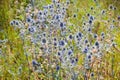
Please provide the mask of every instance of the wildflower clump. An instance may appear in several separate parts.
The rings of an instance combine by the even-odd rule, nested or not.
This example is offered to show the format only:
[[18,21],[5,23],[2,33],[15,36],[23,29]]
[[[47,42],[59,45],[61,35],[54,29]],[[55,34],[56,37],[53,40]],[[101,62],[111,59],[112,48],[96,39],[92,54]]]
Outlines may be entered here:
[[[104,17],[106,15],[106,11],[104,10],[100,11],[100,14],[93,13],[93,12],[95,8],[91,6],[91,12],[87,13],[87,16],[83,14],[83,18],[82,23],[77,25],[73,23],[68,19],[71,18],[76,18],[79,16],[78,15],[74,13],[74,15],[69,17],[68,10],[69,12],[69,6],[72,4],[71,1],[67,0],[63,3],[58,0],[52,0],[52,3],[44,6],[43,7],[40,11],[35,5],[34,8],[32,4],[28,4],[28,5],[25,10],[25,18],[23,21],[19,20],[14,20],[10,22],[11,26],[14,26],[14,28],[19,28],[19,35],[21,38],[23,42],[24,53],[25,55],[28,59],[29,66],[32,71],[40,74],[44,74],[44,76],[52,77],[57,79],[63,77],[61,78],[76,80],[79,76],[81,74],[83,75],[85,79],[92,78],[95,76],[94,71],[96,71],[96,66],[100,66],[102,63],[102,59],[107,52],[111,53],[111,47],[116,46],[114,40],[114,35],[112,35],[112,31],[117,27],[112,23],[107,22],[100,17]],[[102,27],[101,26],[99,20],[103,21],[106,25],[107,26],[102,28],[106,30],[105,32],[98,29]],[[84,55],[84,60],[82,65],[79,65],[80,56]],[[71,24],[76,29],[74,30],[71,29]],[[82,67],[81,71],[78,71],[80,66],[83,66]],[[110,5],[110,9],[112,8]],[[97,24],[97,25],[94,24],[98,23]]]

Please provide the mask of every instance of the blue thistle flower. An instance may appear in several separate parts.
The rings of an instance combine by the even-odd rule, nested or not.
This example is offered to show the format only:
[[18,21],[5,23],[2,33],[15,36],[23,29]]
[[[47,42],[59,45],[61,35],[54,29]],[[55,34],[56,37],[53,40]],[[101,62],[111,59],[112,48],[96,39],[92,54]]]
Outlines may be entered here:
[[93,21],[94,19],[94,17],[92,16],[90,16],[90,20]]
[[58,56],[62,55],[60,54],[62,53],[58,52]]
[[82,33],[80,32],[78,33],[79,37],[82,37]]
[[94,38],[97,38],[97,34],[94,34]]
[[57,46],[57,44],[58,43],[54,42],[54,46]]
[[74,37],[71,35],[69,35],[69,39],[72,39]]
[[63,51],[67,50],[65,49],[67,48],[63,48]]
[[65,43],[62,39],[60,42],[59,40],[59,45],[62,46],[66,45],[65,44]]
[[89,20],[89,24],[92,24],[92,20]]
[[42,15],[42,11],[39,11],[38,14],[40,17]]
[[75,61],[74,60],[73,58],[71,61],[71,62],[73,65]]
[[85,43],[88,43],[88,40],[85,40]]
[[29,27],[28,29],[30,33],[31,31],[31,33],[35,32],[35,31],[33,27]]
[[64,23],[62,21],[60,24],[61,29],[62,28],[64,27]]
[[55,16],[57,20],[60,18],[59,15],[57,15]]
[[59,69],[60,71],[60,66],[58,64],[56,67],[57,72]]
[[11,20],[10,25],[13,26],[14,24],[13,20],[12,22]]
[[32,19],[28,18],[27,17],[26,22],[31,22],[31,20]]
[[88,59],[91,59],[91,55],[88,55]]
[[57,39],[55,38],[52,40],[57,41]]
[[43,45],[44,44],[46,43],[46,39],[44,37],[42,40]]
[[68,53],[68,55],[71,55],[73,53],[72,50],[69,50]]
[[76,58],[75,61],[78,62],[78,58]]
[[91,28],[88,28],[89,33],[91,30]]
[[88,52],[88,49],[86,47],[83,52],[86,53]]
[[95,42],[95,46],[99,46],[99,43],[97,42]]
[[12,22],[17,26],[19,25],[19,23],[16,19],[15,21]]
[[102,31],[101,36],[104,36],[104,32],[103,33]]
[[37,61],[36,60],[32,60],[32,64],[33,66],[38,65]]

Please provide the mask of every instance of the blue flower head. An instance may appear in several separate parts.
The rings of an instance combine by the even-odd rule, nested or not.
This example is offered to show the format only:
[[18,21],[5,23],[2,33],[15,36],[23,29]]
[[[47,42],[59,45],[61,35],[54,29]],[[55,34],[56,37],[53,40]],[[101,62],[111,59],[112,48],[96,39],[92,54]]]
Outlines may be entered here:
[[31,20],[32,19],[28,18],[27,17],[26,22],[31,22]]
[[88,28],[89,33],[91,30],[91,28]]
[[74,60],[73,58],[71,61],[71,62],[73,65],[75,61]]
[[91,59],[91,55],[88,55],[88,59]]
[[39,15],[42,15],[42,11],[39,11]]
[[57,46],[57,44],[58,43],[54,42],[54,46]]
[[64,23],[62,22],[60,22],[60,27],[63,28],[64,27]]
[[34,66],[38,64],[36,60],[32,60],[32,65]]
[[58,52],[58,56],[62,55],[60,54],[62,53]]
[[55,38],[52,40],[57,41],[57,39]]
[[31,32],[35,32],[35,29],[33,27],[30,27],[28,28],[29,32],[33,33]]
[[99,46],[99,42],[95,42],[95,46],[99,47],[97,46]]
[[54,7],[52,3],[50,6],[49,4],[49,9],[52,9]]
[[89,24],[92,24],[92,20],[89,20]]
[[67,48],[63,48],[63,51],[67,50],[65,49]]
[[20,23],[16,20],[15,20],[11,23],[14,24],[16,26],[20,25],[18,24]]
[[80,31],[78,34],[79,37],[82,37],[82,33]]
[[78,58],[76,58],[75,61],[78,62]]
[[57,3],[57,7],[59,8],[60,7],[60,3]]
[[59,40],[59,45],[62,46],[66,45],[65,44],[65,43],[62,39],[60,42]]
[[58,64],[56,67],[57,72],[60,68],[60,66]]
[[69,50],[68,53],[68,55],[71,55],[73,53],[72,50]]
[[94,19],[94,17],[92,16],[90,16],[90,20],[93,21]]
[[58,20],[59,19],[59,15],[56,15],[56,19]]
[[46,39],[44,37],[42,40],[43,45],[44,44],[46,43]]
[[85,43],[88,43],[88,40],[85,40]]
[[71,35],[69,35],[69,39],[72,39],[74,37]]
[[86,53],[88,52],[88,49],[86,47],[83,52]]
[[10,25],[13,26],[14,24],[13,20],[12,22],[11,20]]
[[101,36],[104,36],[104,32],[103,33],[102,31]]
[[94,34],[94,38],[97,38],[97,34]]

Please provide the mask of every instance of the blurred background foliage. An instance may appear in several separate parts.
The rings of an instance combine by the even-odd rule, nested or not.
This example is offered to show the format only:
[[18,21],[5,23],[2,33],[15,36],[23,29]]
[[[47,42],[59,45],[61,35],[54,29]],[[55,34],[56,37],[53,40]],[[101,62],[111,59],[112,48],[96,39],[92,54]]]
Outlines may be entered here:
[[[27,68],[25,68],[29,66],[30,65],[26,64],[26,58],[27,57],[23,56],[23,49],[22,44],[23,44],[19,37],[18,32],[13,29],[9,24],[10,22],[13,18],[16,19],[24,20],[24,13],[24,9],[30,1],[31,0],[0,0],[0,40],[7,39],[7,41],[4,45],[6,45],[4,48],[4,50],[5,56],[0,59],[0,80],[28,80],[28,78],[33,79],[35,79],[37,75],[38,74],[31,74],[33,75],[29,76],[29,69]],[[85,10],[89,11],[91,7],[91,4],[94,8],[95,4],[92,2],[95,0],[71,0],[72,3],[68,12],[68,13],[71,17],[74,13],[77,13],[78,17],[78,19],[77,20],[71,19],[71,22],[77,24],[83,23],[82,22],[81,20],[82,16],[82,15],[86,14],[86,12]],[[110,79],[113,80],[119,80],[120,78],[120,43],[120,22],[118,22],[116,23],[118,28],[113,34],[116,34],[116,42],[118,45],[119,46],[115,51],[116,54],[114,54],[115,59],[114,62],[115,62],[114,64],[115,68],[114,66],[115,73],[114,71],[115,77],[115,79]],[[116,20],[119,15],[120,17],[120,0],[99,0],[97,1],[101,4],[102,8],[109,8],[107,7],[111,4],[115,6],[116,6],[117,9],[111,13],[109,14],[113,16]],[[44,5],[47,4],[51,2],[51,0],[35,0],[35,4],[40,4],[37,6],[41,9],[43,4]],[[23,66],[23,70],[22,75],[18,75],[16,77],[14,73],[17,73],[17,68],[18,70],[19,66]],[[106,58],[105,60],[109,62],[110,60],[111,62],[111,54],[106,54]],[[106,70],[105,68],[106,72],[108,70],[108,66],[106,65],[105,64]],[[101,22],[99,20],[98,23],[100,23],[100,26],[103,26]],[[0,43],[0,49],[3,45],[3,44]],[[46,77],[43,75],[39,76],[42,77]],[[108,80],[108,78],[104,79],[107,80]],[[64,0],[59,0],[62,1]],[[79,10],[81,11],[76,11]],[[106,76],[109,77],[111,76]],[[23,14],[21,14],[22,12]],[[82,9],[84,10],[81,10]],[[22,64],[24,65],[21,65]]]

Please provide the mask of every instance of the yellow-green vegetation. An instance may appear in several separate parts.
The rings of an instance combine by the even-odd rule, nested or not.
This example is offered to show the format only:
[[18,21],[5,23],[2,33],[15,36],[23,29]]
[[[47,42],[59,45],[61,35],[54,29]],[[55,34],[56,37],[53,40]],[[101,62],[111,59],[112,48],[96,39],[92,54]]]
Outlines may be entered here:
[[[13,29],[15,28],[9,24],[14,19],[20,20],[24,22],[26,19],[26,15],[25,10],[26,6],[30,3],[30,0],[0,0],[0,80],[120,80],[120,18],[118,21],[118,17],[120,17],[120,9],[119,4],[120,6],[120,1],[118,0],[70,0],[70,4],[68,8],[67,9],[67,15],[65,19],[67,27],[71,30],[71,34],[75,34],[78,30],[82,32],[83,24],[87,22],[88,18],[87,15],[88,13],[97,17],[97,19],[95,19],[94,24],[93,32],[99,35],[103,32],[106,34],[109,34],[106,40],[104,41],[109,43],[108,39],[112,39],[114,35],[114,41],[116,44],[116,46],[114,46],[108,51],[104,51],[102,58],[100,60],[95,57],[94,58],[95,61],[91,64],[92,68],[89,70],[85,70],[84,67],[84,59],[85,55],[77,48],[75,47],[75,58],[77,55],[78,61],[77,66],[76,66],[72,69],[76,70],[79,73],[77,77],[78,78],[71,79],[71,75],[66,72],[70,70],[66,68],[60,68],[59,72],[56,72],[56,68],[48,65],[47,63],[51,62],[56,63],[56,58],[59,62],[55,65],[62,65],[60,61],[57,57],[52,56],[49,57],[49,55],[42,57],[42,52],[39,52],[39,47],[36,48],[36,45],[31,43],[30,40],[27,40],[31,35],[26,36],[24,41],[20,38],[19,33],[20,30],[17,28]],[[37,72],[33,70],[32,63],[32,59],[33,61],[35,56],[34,53],[34,50],[39,53],[37,57],[37,61],[41,63],[41,68],[43,69],[42,73],[37,73]],[[32,0],[36,2],[34,3],[38,10],[39,9],[43,9],[42,5],[43,6],[51,3],[51,0]],[[107,30],[108,28],[112,23],[114,24],[115,25],[116,25],[114,30],[112,31]],[[111,10],[109,9],[110,5],[111,5],[115,6],[116,10]],[[59,36],[60,31],[56,31],[56,33],[51,37],[55,36],[59,37],[60,35]],[[95,42],[90,34],[88,38],[92,41],[92,45]],[[103,9],[107,12],[104,16],[100,15]],[[75,43],[76,42],[72,41],[67,43],[70,45],[75,45]],[[87,79],[85,79],[83,72],[84,69],[86,73]],[[58,0],[60,3],[65,2],[65,0]],[[91,77],[91,72],[94,72],[94,77]],[[27,25],[24,27],[28,28],[28,24],[24,24]],[[54,50],[52,54],[57,53]],[[113,23],[113,20],[115,20],[115,22]],[[90,9],[93,8],[93,10]],[[51,58],[52,57],[52,59],[48,59]],[[28,53],[29,55],[26,54]]]

